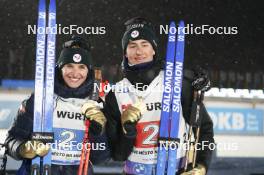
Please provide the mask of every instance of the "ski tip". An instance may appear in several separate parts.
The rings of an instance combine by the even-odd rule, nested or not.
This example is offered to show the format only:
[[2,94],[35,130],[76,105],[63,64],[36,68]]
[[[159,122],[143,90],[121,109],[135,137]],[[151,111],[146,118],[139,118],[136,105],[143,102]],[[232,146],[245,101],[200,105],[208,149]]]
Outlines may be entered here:
[[50,0],[50,5],[49,3],[50,8],[54,8],[55,10],[56,6],[56,0]]
[[185,25],[183,20],[180,20],[179,25],[179,27],[184,27]]
[[170,27],[175,27],[176,25],[174,21],[171,21],[170,23]]
[[46,4],[45,0],[39,0],[39,2],[38,6],[39,12],[45,12],[46,10]]

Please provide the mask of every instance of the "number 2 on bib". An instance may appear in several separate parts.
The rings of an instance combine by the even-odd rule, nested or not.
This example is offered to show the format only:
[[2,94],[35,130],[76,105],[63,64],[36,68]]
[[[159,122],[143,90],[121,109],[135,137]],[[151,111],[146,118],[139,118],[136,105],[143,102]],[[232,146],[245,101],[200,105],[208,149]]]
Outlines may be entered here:
[[159,129],[159,121],[153,121],[149,122],[141,122],[137,124],[137,134],[135,147],[141,148],[145,148],[156,147],[157,145],[157,140]]

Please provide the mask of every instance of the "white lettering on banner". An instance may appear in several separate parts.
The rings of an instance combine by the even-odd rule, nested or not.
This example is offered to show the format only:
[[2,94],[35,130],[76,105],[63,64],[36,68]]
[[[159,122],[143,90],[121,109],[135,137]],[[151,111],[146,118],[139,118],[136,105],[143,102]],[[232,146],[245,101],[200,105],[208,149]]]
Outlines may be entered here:
[[258,130],[258,122],[256,116],[256,115],[250,113],[248,114],[247,123],[247,130],[251,131],[255,131]]
[[231,131],[236,132],[238,131],[242,133],[243,132],[248,132],[252,134],[255,133],[255,134],[259,134],[263,132],[262,129],[262,120],[257,115],[257,113],[251,112],[243,112],[238,111],[230,112],[221,112],[215,111],[213,112],[209,110],[209,114],[213,121],[215,131],[218,132],[226,132]]
[[221,130],[243,130],[245,127],[245,123],[243,114],[238,112],[230,113],[232,112],[221,112],[217,113],[213,112],[209,112],[210,115],[212,119],[214,124],[214,128],[217,128]]
[[229,119],[231,115],[231,113],[227,112],[229,113],[220,112],[219,114],[219,118],[217,119],[219,119],[218,123],[219,129],[231,129],[231,126],[229,122]]
[[236,112],[234,112],[232,116],[233,116],[232,119],[232,128],[235,130],[242,130],[245,126],[244,118],[242,113]]

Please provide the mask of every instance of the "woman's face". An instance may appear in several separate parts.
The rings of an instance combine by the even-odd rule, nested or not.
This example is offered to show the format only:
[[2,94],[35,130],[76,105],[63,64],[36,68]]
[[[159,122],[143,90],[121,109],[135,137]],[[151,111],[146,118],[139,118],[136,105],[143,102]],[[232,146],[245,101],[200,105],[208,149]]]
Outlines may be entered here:
[[71,88],[78,88],[86,79],[88,75],[88,69],[86,65],[82,64],[67,63],[69,64],[65,64],[62,68],[62,76],[66,84]]

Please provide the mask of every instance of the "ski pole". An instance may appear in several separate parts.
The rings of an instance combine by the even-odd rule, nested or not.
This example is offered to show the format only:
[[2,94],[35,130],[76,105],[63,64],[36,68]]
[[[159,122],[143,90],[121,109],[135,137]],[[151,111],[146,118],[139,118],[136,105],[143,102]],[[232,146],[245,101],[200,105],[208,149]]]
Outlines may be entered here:
[[[89,162],[90,150],[89,137],[89,127],[90,123],[89,120],[86,120],[85,123],[85,133],[83,141],[83,146],[82,150],[80,163],[78,171],[78,175],[87,175]],[[85,146],[88,145],[88,147]]]
[[[199,91],[194,91],[194,99],[192,105],[191,115],[190,126],[188,133],[187,142],[189,144],[189,148],[187,152],[186,153],[186,160],[184,170],[186,171],[188,167],[189,160],[190,154],[190,149],[191,147],[195,150],[193,150],[193,154],[191,160],[192,164],[192,168],[194,168],[196,163],[197,151],[196,147],[197,147],[199,141],[200,131],[201,120],[200,113],[200,106],[204,96],[204,91],[198,90]],[[191,144],[193,144],[191,141],[192,133],[194,128],[196,128],[194,145]]]
[[198,91],[194,91],[194,95],[191,109],[190,124],[190,126],[188,132],[187,138],[186,140],[188,145],[185,157],[186,157],[184,169],[184,171],[187,171],[189,160],[190,153],[191,149],[190,148],[194,145],[192,145],[193,143],[191,141],[193,131],[192,131],[196,121],[196,119],[199,115],[199,113],[197,117],[197,110],[201,109],[200,108],[198,105]]
[[200,108],[201,103],[203,100],[204,95],[204,91],[198,91],[197,94],[198,101],[196,113],[196,122],[195,122],[197,127],[195,139],[194,150],[192,161],[192,168],[194,168],[196,163],[197,151],[197,149],[196,148],[199,141],[200,131],[201,123]]
[[[90,150],[90,143],[87,142],[86,144],[88,144],[88,147],[86,151],[85,158],[84,171],[84,175],[87,175],[88,173],[89,164]],[[89,128],[89,125],[88,126]]]
[[186,142],[187,142],[188,146],[187,148],[188,150],[186,152],[185,158],[186,158],[185,162],[184,171],[188,171],[187,170],[189,159],[190,149],[191,145],[190,140],[191,142],[192,132],[192,126],[190,126],[189,129]]
[[[81,156],[80,163],[78,171],[78,175],[87,175],[89,166],[90,149],[91,149],[89,141],[89,130],[90,122],[91,121],[87,120],[85,122],[85,134],[83,140],[83,146]],[[102,79],[101,69],[96,69],[95,72],[95,85],[96,83],[97,87],[100,87],[100,83]],[[91,94],[91,99],[95,101],[97,101],[99,97],[99,89],[98,89]],[[86,146],[87,144],[87,148]]]

